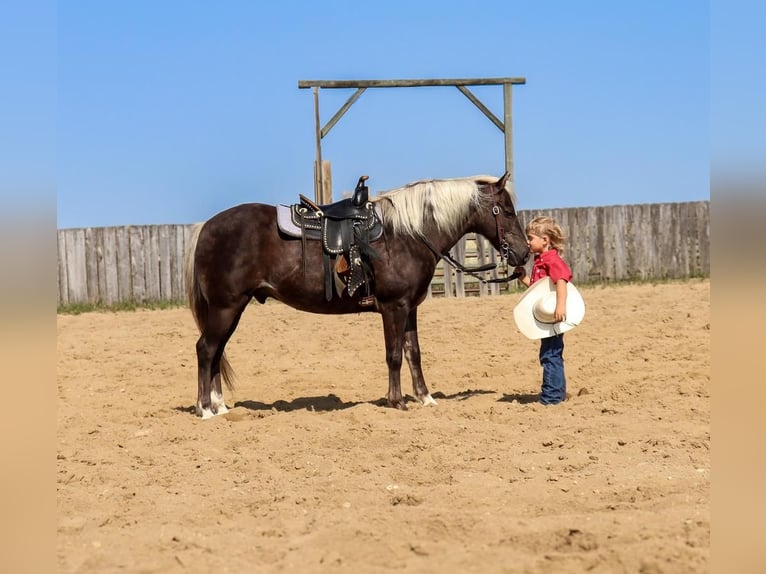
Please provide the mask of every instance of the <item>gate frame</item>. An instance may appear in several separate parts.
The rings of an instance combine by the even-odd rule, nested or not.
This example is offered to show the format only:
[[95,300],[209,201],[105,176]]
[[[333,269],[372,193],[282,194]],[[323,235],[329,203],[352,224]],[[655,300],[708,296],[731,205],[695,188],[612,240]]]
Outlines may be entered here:
[[[454,86],[462,93],[504,134],[505,152],[505,169],[510,175],[506,188],[512,192],[515,178],[514,173],[512,128],[512,86],[516,84],[523,85],[527,80],[523,77],[507,77],[501,78],[437,79],[362,80],[299,80],[298,89],[312,88],[314,104],[315,134],[316,153],[314,194],[316,203],[329,203],[332,199],[332,188],[325,190],[325,182],[322,158],[321,141],[367,88],[431,87],[436,86]],[[356,88],[355,92],[341,107],[324,126],[321,126],[319,107],[319,88],[335,89]],[[503,85],[504,108],[503,121],[497,118],[467,87],[480,85]]]

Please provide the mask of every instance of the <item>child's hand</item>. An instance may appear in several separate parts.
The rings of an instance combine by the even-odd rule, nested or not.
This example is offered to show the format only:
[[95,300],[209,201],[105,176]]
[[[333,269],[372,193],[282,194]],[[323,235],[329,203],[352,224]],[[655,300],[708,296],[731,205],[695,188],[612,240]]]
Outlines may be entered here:
[[515,275],[517,275],[517,279],[522,280],[526,277],[526,271],[525,267],[521,266],[519,266],[514,268],[513,273]]
[[554,318],[555,322],[560,322],[565,320],[566,314],[567,286],[567,281],[563,279],[556,280],[556,307],[554,313]]

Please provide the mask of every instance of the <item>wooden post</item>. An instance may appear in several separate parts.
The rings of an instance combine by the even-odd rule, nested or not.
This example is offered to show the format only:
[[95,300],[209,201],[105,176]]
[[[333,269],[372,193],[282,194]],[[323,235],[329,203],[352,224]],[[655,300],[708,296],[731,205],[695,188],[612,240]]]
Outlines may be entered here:
[[[452,249],[451,253],[454,259],[465,265],[466,247],[466,238],[462,237]],[[461,298],[465,297],[465,277],[464,273],[455,271],[455,293],[456,297]]]
[[323,160],[321,164],[322,168],[321,171],[317,169],[317,162],[314,163],[315,189],[315,201],[321,205],[326,205],[332,203],[333,199],[332,186],[331,163],[329,160]]
[[510,175],[506,187],[509,192],[513,194],[515,177],[514,171],[513,150],[512,117],[512,83],[503,83],[504,107],[504,132],[505,154],[505,169]]
[[445,297],[449,298],[454,296],[453,289],[453,272],[452,267],[446,264],[443,261],[439,263],[442,266],[443,272],[444,298]]
[[323,160],[321,165],[322,169],[322,188],[323,200],[325,204],[329,204],[333,202],[332,176],[331,173],[331,164],[329,160]]
[[316,166],[322,164],[321,139],[321,129],[319,105],[319,87],[315,86],[313,87],[315,120],[315,143],[316,149],[315,171],[315,201],[320,204],[322,203],[322,196],[324,188],[322,175],[322,170],[318,170]]

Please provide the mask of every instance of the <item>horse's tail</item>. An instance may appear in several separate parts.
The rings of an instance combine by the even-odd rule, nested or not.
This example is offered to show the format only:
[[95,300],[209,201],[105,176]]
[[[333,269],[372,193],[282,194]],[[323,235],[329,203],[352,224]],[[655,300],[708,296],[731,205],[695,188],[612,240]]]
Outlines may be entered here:
[[[201,289],[195,267],[195,256],[198,239],[204,223],[198,223],[193,225],[187,246],[184,261],[184,275],[187,300],[196,325],[201,334],[207,321],[208,311],[208,303]],[[223,380],[229,390],[234,390],[234,372],[224,352],[220,362],[220,371]]]

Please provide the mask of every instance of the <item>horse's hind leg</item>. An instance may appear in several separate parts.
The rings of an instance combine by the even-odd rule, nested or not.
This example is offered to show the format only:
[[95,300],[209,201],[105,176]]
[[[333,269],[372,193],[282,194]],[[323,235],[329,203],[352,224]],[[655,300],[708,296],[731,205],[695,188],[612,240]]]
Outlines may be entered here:
[[413,385],[413,392],[416,399],[424,405],[436,405],[435,401],[432,397],[425,382],[421,366],[421,355],[418,338],[417,329],[417,308],[413,308],[409,313],[405,329],[403,347],[403,352],[409,366]]
[[221,357],[217,357],[213,361],[211,369],[211,389],[210,396],[211,410],[213,414],[223,414],[229,411],[224,401],[221,380],[221,369],[220,367]]
[[239,306],[223,308],[213,306],[209,306],[206,322],[196,346],[198,361],[198,397],[196,407],[196,414],[205,419],[228,411],[224,401],[221,381],[222,375],[222,363],[225,346],[236,328],[248,300],[244,300]]

